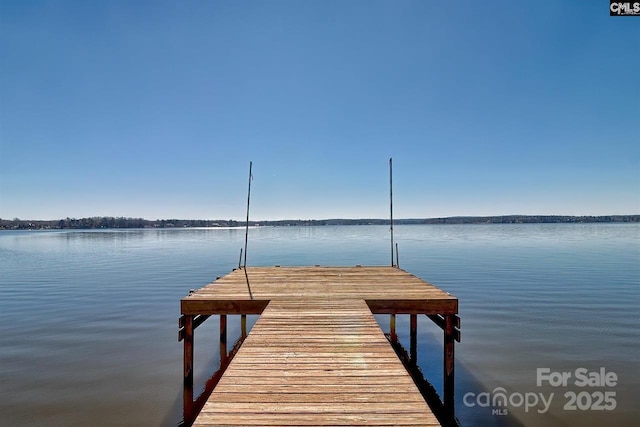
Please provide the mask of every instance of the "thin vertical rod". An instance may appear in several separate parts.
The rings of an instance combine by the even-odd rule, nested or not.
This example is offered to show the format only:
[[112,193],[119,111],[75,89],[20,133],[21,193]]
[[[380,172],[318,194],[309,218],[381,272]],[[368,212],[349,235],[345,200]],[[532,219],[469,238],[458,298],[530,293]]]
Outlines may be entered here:
[[242,260],[243,248],[241,248],[240,251],[240,253],[238,265],[238,269],[240,269],[242,265]]
[[248,239],[249,219],[250,197],[251,184],[252,178],[252,162],[250,161],[249,175],[248,186],[247,209],[246,222],[245,236],[244,257],[244,266],[246,269],[247,261],[247,249]]
[[392,157],[389,160],[389,168],[390,190],[390,225],[391,247],[391,266],[394,266],[394,243],[393,220],[393,190],[392,179]]
[[398,243],[395,243],[396,262],[396,267],[400,268],[399,263],[399,258]]

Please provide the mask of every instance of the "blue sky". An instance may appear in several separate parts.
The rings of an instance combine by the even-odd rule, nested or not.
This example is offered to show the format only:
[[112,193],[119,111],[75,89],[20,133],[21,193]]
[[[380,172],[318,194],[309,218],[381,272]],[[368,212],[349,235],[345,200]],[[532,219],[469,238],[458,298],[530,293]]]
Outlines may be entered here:
[[0,1],[0,218],[46,219],[92,216],[124,216],[154,218],[244,218],[248,165],[253,160],[252,219],[388,217],[388,159],[393,156],[395,217],[522,214],[640,214],[640,17],[609,17],[607,2],[558,0],[465,2],[419,1],[218,1],[160,2]]

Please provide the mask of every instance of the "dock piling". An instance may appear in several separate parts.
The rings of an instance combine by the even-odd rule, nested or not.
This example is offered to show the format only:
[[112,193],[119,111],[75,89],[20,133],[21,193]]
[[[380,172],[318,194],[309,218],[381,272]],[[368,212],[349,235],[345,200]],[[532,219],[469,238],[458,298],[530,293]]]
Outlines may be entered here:
[[454,326],[455,316],[449,314],[444,316],[445,323],[444,334],[444,357],[443,366],[444,370],[443,375],[443,404],[448,417],[452,419],[455,416],[454,407],[454,342],[455,338],[454,333]]
[[220,330],[220,365],[224,364],[227,358],[228,353],[227,352],[227,315],[222,314],[224,315],[220,315],[220,320],[219,324]]
[[392,341],[397,341],[396,326],[396,315],[391,313],[390,318],[390,336]]
[[417,314],[411,314],[410,317],[410,358],[413,365],[417,364]]
[[246,338],[247,334],[247,329],[246,316],[247,315],[243,314],[241,316],[241,338],[244,339]]
[[184,340],[183,373],[183,419],[189,423],[193,416],[193,351],[194,347],[193,330],[193,315],[184,315]]

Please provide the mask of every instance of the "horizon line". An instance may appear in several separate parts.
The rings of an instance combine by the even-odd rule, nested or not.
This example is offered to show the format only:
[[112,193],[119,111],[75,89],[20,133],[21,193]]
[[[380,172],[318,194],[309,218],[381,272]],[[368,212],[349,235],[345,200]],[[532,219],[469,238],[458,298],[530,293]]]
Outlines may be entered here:
[[[427,217],[414,217],[394,218],[394,222],[399,221],[430,220],[470,218],[468,219],[494,218],[523,217],[553,217],[582,218],[589,217],[594,218],[640,216],[640,213],[628,213],[626,214],[580,214],[576,215],[556,214],[509,214],[487,215],[458,215]],[[86,219],[97,218],[108,218],[131,219],[150,221],[165,221],[169,220],[186,221],[232,221],[245,223],[247,219],[203,218],[183,218],[173,217],[149,219],[144,217],[130,216],[94,215],[92,216],[72,217],[68,216],[63,218],[45,219],[22,219],[17,217],[11,218],[0,218],[0,221],[35,221],[39,222]],[[367,220],[376,221],[389,221],[391,218],[371,217],[331,217],[329,218],[290,218],[249,220],[249,222],[271,222],[294,221],[335,221],[339,220],[352,221],[363,221]]]

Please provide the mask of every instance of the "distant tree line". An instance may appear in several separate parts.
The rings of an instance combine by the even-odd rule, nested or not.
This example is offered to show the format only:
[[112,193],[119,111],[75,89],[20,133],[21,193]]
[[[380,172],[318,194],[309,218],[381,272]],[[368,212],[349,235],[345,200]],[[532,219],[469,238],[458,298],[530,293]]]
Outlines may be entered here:
[[[640,222],[640,215],[620,215],[598,216],[569,216],[549,215],[545,216],[523,215],[510,215],[508,216],[488,216],[484,217],[468,216],[432,218],[395,219],[393,224],[406,225],[433,224],[510,224],[533,223],[598,223],[629,222]],[[264,221],[260,223],[262,225],[277,226],[312,226],[335,225],[389,225],[389,219],[326,219],[322,220],[290,220]]]
[[406,223],[425,224],[508,224],[533,223],[603,223],[626,222],[640,222],[640,215],[618,215],[596,216],[572,216],[550,215],[510,215],[506,216],[474,217],[456,217],[436,218],[417,220],[413,221],[415,220],[406,220]]
[[[201,227],[236,227],[245,225],[245,221],[227,220],[200,220],[166,219],[147,220],[142,218],[114,217],[91,217],[89,218],[68,218],[57,220],[42,220],[0,219],[0,229],[109,229],[132,228],[178,228]],[[525,215],[510,215],[506,216],[474,217],[470,216],[414,219],[400,219],[394,220],[394,224],[402,225],[413,224],[495,224],[552,223],[617,223],[640,222],[640,215],[579,216],[569,216],[549,215],[545,216]],[[295,220],[249,221],[249,226],[312,226],[355,225],[389,225],[389,219],[326,219],[322,220]]]
[[182,228],[189,227],[235,227],[244,224],[234,220],[194,220],[166,219],[148,220],[141,218],[117,217],[95,217],[75,219],[77,218],[68,218],[57,220],[23,220],[16,218],[11,220],[5,219],[0,219],[0,229],[109,229],[132,228],[174,228],[178,227]]

